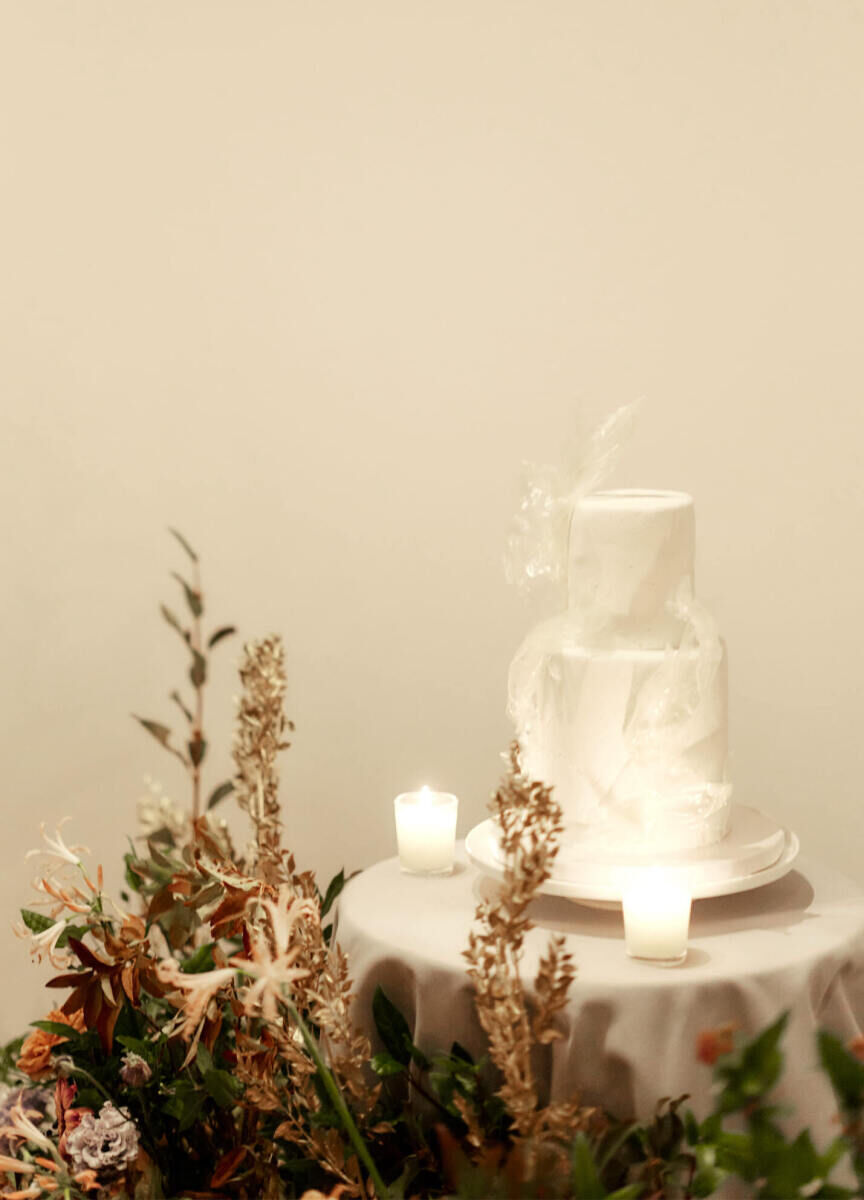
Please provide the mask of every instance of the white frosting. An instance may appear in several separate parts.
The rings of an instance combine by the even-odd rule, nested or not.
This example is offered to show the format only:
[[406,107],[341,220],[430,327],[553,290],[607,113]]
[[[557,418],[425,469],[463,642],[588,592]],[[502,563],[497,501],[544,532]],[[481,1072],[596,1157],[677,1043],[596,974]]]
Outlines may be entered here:
[[725,650],[712,619],[693,598],[693,501],[679,492],[616,491],[589,495],[579,503],[571,525],[569,611],[533,631],[513,661],[510,677],[510,704],[528,775],[554,787],[566,823],[561,855],[566,861],[568,845],[599,850],[632,846],[654,851],[687,850],[714,844],[728,833],[730,788],[726,779],[727,737],[727,675]]
[[644,649],[677,643],[682,629],[669,610],[669,605],[682,595],[693,593],[694,559],[694,512],[692,498],[683,492],[629,489],[599,492],[583,497],[574,510],[570,530],[568,576],[569,610],[593,639],[600,634],[631,639]]

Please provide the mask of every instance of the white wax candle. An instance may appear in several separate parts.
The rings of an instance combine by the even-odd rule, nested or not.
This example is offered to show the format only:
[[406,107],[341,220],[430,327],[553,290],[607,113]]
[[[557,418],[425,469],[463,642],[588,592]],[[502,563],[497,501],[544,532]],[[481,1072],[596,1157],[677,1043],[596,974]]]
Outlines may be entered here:
[[433,792],[426,786],[418,792],[405,793],[396,797],[394,803],[400,865],[403,871],[419,874],[449,874],[453,871],[458,798],[453,794]]
[[674,874],[658,868],[649,868],[635,873],[624,889],[622,899],[627,953],[633,957],[670,963],[683,961],[686,956],[692,898],[690,890],[682,880]]

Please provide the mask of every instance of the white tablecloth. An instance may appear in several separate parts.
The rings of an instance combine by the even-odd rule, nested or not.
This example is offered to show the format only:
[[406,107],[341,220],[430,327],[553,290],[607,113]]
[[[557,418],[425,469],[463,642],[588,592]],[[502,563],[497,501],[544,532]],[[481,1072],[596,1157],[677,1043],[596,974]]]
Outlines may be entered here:
[[[796,1106],[790,1129],[809,1124],[820,1147],[838,1133],[831,1087],[817,1068],[815,1030],[828,1027],[846,1040],[860,1033],[864,1022],[864,892],[852,882],[823,867],[799,860],[798,868],[778,882],[750,893],[694,903],[688,959],[680,968],[660,968],[626,958],[621,913],[594,910],[565,900],[544,897],[534,907],[536,925],[527,942],[522,979],[531,981],[551,930],[564,932],[578,968],[564,1022],[567,1035],[543,1050],[542,1082],[546,1094],[558,1099],[578,1091],[584,1103],[599,1103],[620,1117],[651,1118],[657,1098],[688,1093],[697,1116],[710,1110],[711,1070],[695,1059],[698,1032],[732,1021],[752,1035],[790,1008],[791,1016],[785,1039],[786,1071],[775,1097]],[[456,1038],[475,1055],[483,1054],[483,1036],[474,1012],[472,987],[462,958],[477,901],[486,889],[496,886],[468,864],[460,845],[456,874],[442,878],[421,878],[401,873],[396,859],[383,861],[350,881],[339,905],[338,939],[347,952],[358,993],[357,1020],[372,1031],[371,1001],[379,982],[404,1013],[422,1050],[447,1050]]]

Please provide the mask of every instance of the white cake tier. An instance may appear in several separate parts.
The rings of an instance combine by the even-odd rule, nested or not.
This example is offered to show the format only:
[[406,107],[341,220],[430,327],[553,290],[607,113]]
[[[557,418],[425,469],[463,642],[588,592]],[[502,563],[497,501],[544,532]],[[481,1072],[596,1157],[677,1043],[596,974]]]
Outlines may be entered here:
[[594,493],[583,497],[574,510],[570,528],[568,583],[570,611],[591,636],[624,637],[644,648],[659,648],[679,642],[681,625],[669,607],[683,596],[694,593],[694,508],[691,496],[677,491],[622,489]]
[[678,649],[598,648],[569,644],[561,626],[551,625],[528,639],[511,667],[511,706],[523,752],[523,765],[529,776],[551,786],[564,814],[565,830],[561,847],[594,845],[598,850],[633,845],[660,852],[711,845],[724,837],[728,828],[730,791],[726,778],[727,736],[727,675],[724,643]]

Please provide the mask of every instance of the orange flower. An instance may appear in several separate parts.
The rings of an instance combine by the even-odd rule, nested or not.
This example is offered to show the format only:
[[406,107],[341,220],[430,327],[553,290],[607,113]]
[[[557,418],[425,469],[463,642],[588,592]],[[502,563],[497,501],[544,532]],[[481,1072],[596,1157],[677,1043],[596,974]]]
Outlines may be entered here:
[[864,1061],[864,1034],[855,1036],[848,1044],[848,1050],[859,1060]]
[[[37,1029],[25,1039],[21,1049],[21,1053],[16,1065],[34,1081],[42,1080],[51,1074],[51,1055],[55,1048],[69,1039],[62,1036]],[[59,1010],[52,1010],[45,1019],[52,1022],[65,1024],[80,1032],[85,1032],[83,1010],[78,1010],[71,1015]]]
[[721,1056],[731,1053],[734,1048],[734,1024],[727,1024],[715,1029],[703,1031],[698,1035],[696,1047],[696,1059],[712,1067]]

